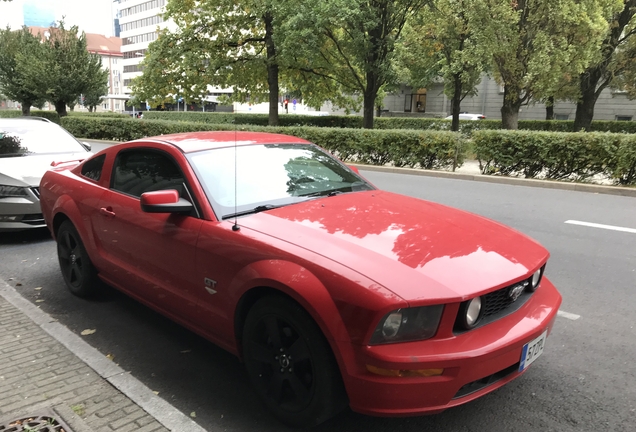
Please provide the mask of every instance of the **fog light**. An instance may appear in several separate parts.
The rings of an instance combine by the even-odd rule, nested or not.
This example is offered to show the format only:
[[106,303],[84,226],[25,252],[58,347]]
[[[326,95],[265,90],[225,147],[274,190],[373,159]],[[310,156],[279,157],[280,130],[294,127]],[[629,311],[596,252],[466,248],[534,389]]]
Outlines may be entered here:
[[13,222],[18,220],[19,216],[14,215],[12,216],[0,216],[0,222]]
[[474,328],[477,324],[481,318],[482,306],[482,297],[476,297],[464,303],[463,302],[460,308],[458,318],[461,325],[464,329],[468,330]]
[[534,273],[531,279],[531,284],[530,288],[532,291],[536,290],[540,282],[542,274],[542,268],[541,268]]
[[440,368],[434,369],[408,370],[394,370],[381,368],[374,366],[370,365],[366,365],[367,370],[372,373],[383,376],[402,377],[422,377],[441,376],[445,370]]

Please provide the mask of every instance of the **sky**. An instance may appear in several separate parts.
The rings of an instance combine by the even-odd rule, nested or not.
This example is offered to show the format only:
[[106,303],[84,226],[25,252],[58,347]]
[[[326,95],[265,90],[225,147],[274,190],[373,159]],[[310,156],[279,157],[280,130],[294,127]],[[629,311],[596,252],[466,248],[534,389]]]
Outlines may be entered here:
[[44,22],[51,18],[55,21],[64,18],[65,24],[69,26],[76,25],[83,31],[87,33],[95,33],[109,36],[113,36],[113,13],[115,9],[112,0],[14,0],[10,2],[0,2],[0,27],[4,29],[8,26],[15,30],[25,24],[24,18]]

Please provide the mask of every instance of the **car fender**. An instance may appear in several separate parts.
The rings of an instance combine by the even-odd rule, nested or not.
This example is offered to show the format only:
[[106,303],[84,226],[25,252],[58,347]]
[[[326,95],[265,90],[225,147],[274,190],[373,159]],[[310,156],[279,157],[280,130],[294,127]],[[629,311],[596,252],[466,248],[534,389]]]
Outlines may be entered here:
[[90,221],[83,217],[75,201],[67,195],[61,195],[56,200],[52,207],[51,212],[50,228],[54,238],[56,238],[56,233],[54,232],[54,221],[56,217],[61,214],[71,221],[75,228],[78,232],[88,254],[92,261],[94,261],[92,252],[96,250],[96,243],[93,235],[93,231],[89,229]]
[[295,300],[305,309],[318,325],[330,345],[341,368],[355,363],[350,337],[339,311],[330,293],[321,281],[308,269],[298,264],[283,260],[261,260],[244,267],[235,277],[232,282],[232,288],[235,317],[241,306],[242,300],[248,295],[251,290],[266,287],[279,291]]

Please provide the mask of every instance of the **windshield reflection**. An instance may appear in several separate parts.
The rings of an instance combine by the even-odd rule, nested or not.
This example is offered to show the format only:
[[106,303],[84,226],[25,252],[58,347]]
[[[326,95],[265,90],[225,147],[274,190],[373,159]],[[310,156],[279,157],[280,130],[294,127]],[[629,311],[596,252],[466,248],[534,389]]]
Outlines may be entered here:
[[314,145],[308,144],[267,144],[230,147],[199,152],[189,154],[188,158],[200,181],[215,211],[220,218],[230,217],[236,213],[242,215],[257,211],[262,211],[262,206],[278,207],[308,200],[317,197],[350,192],[370,190],[374,188],[344,165]]

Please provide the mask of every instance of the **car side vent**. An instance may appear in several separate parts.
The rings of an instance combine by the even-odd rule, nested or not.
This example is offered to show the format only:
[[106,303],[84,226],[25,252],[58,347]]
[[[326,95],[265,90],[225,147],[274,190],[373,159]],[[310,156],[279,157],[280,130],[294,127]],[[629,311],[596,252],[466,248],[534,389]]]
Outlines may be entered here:
[[35,196],[36,198],[40,199],[40,188],[38,187],[32,187],[31,190]]

